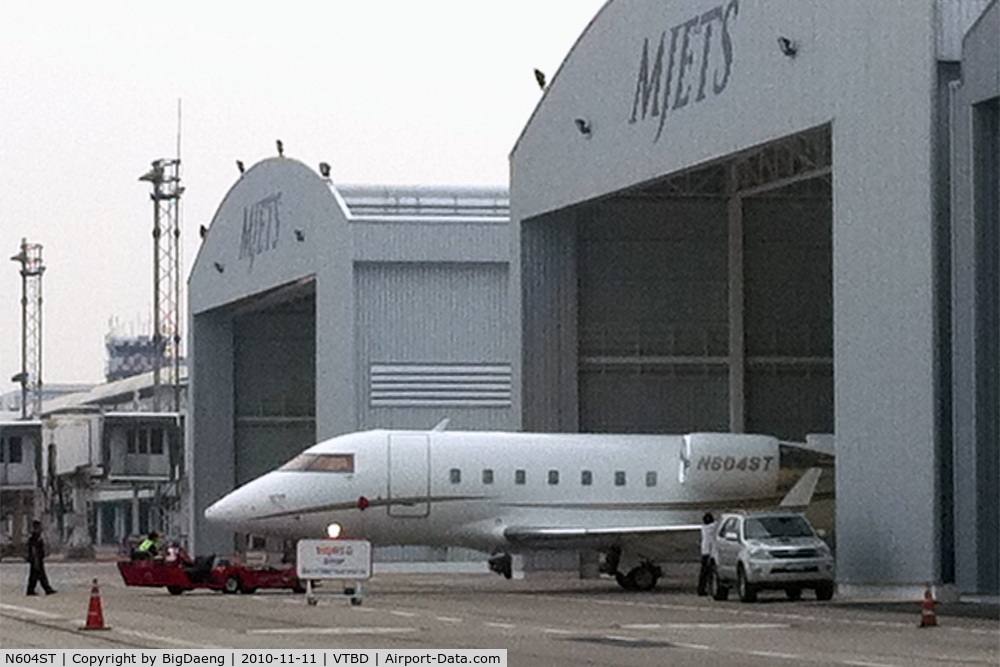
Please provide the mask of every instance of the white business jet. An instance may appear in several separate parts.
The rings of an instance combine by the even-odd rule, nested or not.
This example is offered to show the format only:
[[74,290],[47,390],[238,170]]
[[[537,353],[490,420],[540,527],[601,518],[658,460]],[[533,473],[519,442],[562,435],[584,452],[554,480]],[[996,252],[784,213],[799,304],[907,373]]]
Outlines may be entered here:
[[[808,505],[821,471],[801,462],[822,456],[767,436],[727,434],[653,435],[560,434],[444,431],[444,422],[430,431],[373,430],[334,437],[309,448],[286,464],[232,491],[205,510],[206,519],[241,532],[298,539],[343,536],[365,538],[375,545],[418,545],[461,546],[492,553],[490,568],[510,578],[512,554],[535,549],[585,549],[604,553],[603,571],[614,575],[624,589],[649,590],[663,573],[658,564],[673,559],[678,548],[692,550],[688,556],[697,559],[697,537],[704,512],[778,505],[789,486],[784,505]],[[794,472],[782,459],[793,462]]]

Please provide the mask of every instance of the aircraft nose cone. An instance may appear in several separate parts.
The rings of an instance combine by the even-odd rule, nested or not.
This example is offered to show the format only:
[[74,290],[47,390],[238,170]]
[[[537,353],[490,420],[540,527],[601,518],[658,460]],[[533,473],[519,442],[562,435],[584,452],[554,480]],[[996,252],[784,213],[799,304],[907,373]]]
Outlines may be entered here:
[[231,493],[216,502],[204,510],[204,516],[209,522],[228,525],[238,525],[245,521],[253,512],[253,507],[249,506],[235,498],[236,493]]

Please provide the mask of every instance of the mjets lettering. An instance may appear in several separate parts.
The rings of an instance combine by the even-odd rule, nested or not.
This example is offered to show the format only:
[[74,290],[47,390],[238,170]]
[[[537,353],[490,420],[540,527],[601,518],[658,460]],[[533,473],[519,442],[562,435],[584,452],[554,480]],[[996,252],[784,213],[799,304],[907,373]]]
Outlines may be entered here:
[[[733,63],[733,47],[731,30],[739,10],[738,0],[731,0],[728,4],[715,7],[661,32],[656,52],[650,69],[650,39],[644,40],[629,123],[633,124],[651,118],[659,118],[654,142],[660,138],[668,112],[674,112],[705,99],[710,89],[713,95],[720,95],[728,85]],[[667,38],[670,32],[668,53]]]
[[249,258],[249,270],[252,270],[254,261],[257,256],[276,248],[279,241],[280,228],[279,205],[281,196],[280,192],[244,208],[243,223],[239,254],[239,259]]
[[739,458],[732,456],[702,456],[697,463],[697,470],[712,471],[747,471],[754,472],[760,470],[767,471],[774,460],[774,456],[746,456]]

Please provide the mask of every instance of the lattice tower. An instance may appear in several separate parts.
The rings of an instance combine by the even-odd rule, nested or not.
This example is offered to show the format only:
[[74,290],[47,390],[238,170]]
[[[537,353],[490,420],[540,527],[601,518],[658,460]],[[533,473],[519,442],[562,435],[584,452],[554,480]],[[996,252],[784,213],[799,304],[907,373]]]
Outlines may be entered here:
[[154,245],[154,269],[153,336],[156,358],[154,365],[154,410],[160,410],[161,368],[173,370],[168,374],[174,389],[174,410],[179,412],[179,367],[181,356],[181,260],[180,199],[184,189],[180,183],[180,159],[161,159],[152,162],[152,169],[138,180],[151,182],[152,191],[150,196],[154,205],[153,241]]
[[30,244],[23,238],[20,253],[10,258],[21,264],[20,274],[22,278],[22,363],[21,373],[14,378],[22,384],[22,418],[41,414],[42,393],[42,278],[45,268],[42,262],[42,244]]

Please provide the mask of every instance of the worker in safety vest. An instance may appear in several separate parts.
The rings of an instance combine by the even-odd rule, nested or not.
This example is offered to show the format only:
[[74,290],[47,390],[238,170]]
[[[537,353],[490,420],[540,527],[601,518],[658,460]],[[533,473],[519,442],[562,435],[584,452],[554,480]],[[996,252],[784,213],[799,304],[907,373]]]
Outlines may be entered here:
[[160,538],[160,534],[155,531],[151,531],[148,536],[139,546],[136,551],[137,559],[146,560],[156,558],[161,555]]

